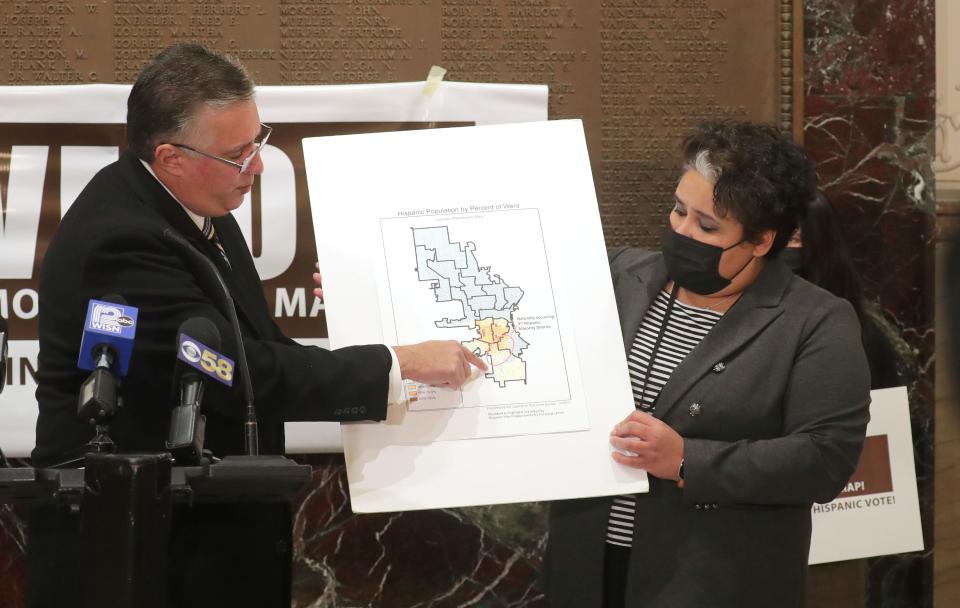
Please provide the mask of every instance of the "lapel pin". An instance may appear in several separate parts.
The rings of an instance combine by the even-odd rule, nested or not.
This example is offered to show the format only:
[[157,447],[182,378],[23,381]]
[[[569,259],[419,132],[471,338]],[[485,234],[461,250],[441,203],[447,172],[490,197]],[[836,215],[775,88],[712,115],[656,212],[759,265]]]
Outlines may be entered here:
[[698,402],[694,402],[689,406],[688,410],[690,417],[694,417],[698,416],[701,412],[702,408],[701,404]]
[[715,373],[722,373],[726,368],[724,361],[720,361],[715,364],[711,370]]

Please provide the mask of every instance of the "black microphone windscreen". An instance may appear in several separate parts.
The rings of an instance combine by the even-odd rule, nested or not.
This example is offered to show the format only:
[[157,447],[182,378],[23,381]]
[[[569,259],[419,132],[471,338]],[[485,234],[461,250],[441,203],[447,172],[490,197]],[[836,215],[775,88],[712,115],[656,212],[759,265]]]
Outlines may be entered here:
[[[190,349],[187,345],[181,343],[180,338],[181,334],[188,336],[190,340],[198,342],[215,351],[219,351],[221,347],[221,339],[219,330],[210,319],[203,317],[192,317],[182,322],[175,337],[175,347],[177,351],[177,359],[173,377],[173,390],[177,390],[182,380],[186,378],[202,377],[199,371],[189,364],[179,358],[181,349]],[[188,350],[184,350],[185,355]]]
[[176,339],[179,345],[179,334],[184,334],[200,342],[214,350],[219,351],[221,347],[221,335],[216,325],[209,319],[205,317],[191,317],[182,323],[178,330]]
[[125,305],[128,303],[123,296],[117,294],[111,293],[112,294],[107,294],[100,298],[101,301],[117,304]]

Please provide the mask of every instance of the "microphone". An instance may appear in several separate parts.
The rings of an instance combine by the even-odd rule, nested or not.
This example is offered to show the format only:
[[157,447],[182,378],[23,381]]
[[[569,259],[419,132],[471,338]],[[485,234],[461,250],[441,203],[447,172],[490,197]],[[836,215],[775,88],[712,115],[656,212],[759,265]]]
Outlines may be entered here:
[[7,367],[8,343],[8,327],[6,319],[0,316],[0,392],[1,394],[5,386]]
[[253,390],[250,373],[238,320],[233,300],[227,287],[215,264],[180,235],[168,227],[163,229],[161,236],[176,248],[185,254],[194,261],[208,278],[212,278],[218,286],[218,291],[217,295],[230,321],[237,348],[238,361],[243,381],[243,388],[246,405],[244,429],[245,455],[255,456],[259,454],[258,425],[254,402]]
[[131,359],[136,328],[138,309],[128,305],[120,295],[110,294],[100,300],[90,299],[77,364],[80,369],[93,370],[81,386],[78,402],[78,417],[99,425],[114,416],[118,409],[117,387],[119,378],[126,375]]
[[232,386],[234,367],[233,362],[219,353],[221,341],[220,334],[215,324],[209,319],[202,317],[193,317],[183,322],[178,330],[177,347],[177,360],[174,378],[175,385],[179,387],[179,405],[173,409],[166,447],[180,465],[198,462],[202,456],[205,433],[205,417],[200,413],[207,374],[227,385]]

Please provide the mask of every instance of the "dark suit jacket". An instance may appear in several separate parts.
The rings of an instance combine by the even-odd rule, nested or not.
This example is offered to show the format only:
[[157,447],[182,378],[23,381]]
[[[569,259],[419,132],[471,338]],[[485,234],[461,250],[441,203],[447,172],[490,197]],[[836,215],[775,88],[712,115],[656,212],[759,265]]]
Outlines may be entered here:
[[[88,373],[75,368],[88,300],[118,293],[140,311],[130,370],[122,385],[123,406],[109,433],[123,451],[162,451],[174,398],[173,375],[177,329],[184,320],[199,315],[215,322],[222,339],[221,352],[238,361],[236,346],[226,312],[218,302],[216,289],[190,261],[160,236],[165,227],[172,227],[216,263],[233,297],[240,322],[260,423],[262,453],[283,453],[283,422],[291,420],[327,420],[384,419],[391,357],[384,346],[358,346],[331,351],[298,345],[281,334],[270,315],[251,256],[232,215],[214,219],[214,225],[229,259],[229,266],[178,204],[136,158],[126,154],[93,177],[63,219],[45,255],[40,277],[37,445],[32,456],[38,466],[50,465],[76,455],[92,435],[92,428],[76,419],[78,388]],[[209,381],[202,406],[207,417],[207,446],[218,456],[241,453],[243,413],[242,382],[238,374],[232,390]]]
[[[252,259],[235,220],[230,215],[212,221],[230,262],[229,266],[182,209],[137,159],[125,154],[94,177],[64,217],[44,257],[39,290],[39,343],[37,444],[33,454],[35,466],[50,466],[80,455],[94,431],[76,417],[79,386],[88,373],[75,368],[89,299],[117,293],[140,310],[130,370],[121,387],[123,406],[109,430],[121,452],[163,452],[176,392],[172,379],[177,329],[186,318],[202,316],[215,322],[222,339],[220,352],[237,361],[236,343],[215,287],[188,258],[160,236],[170,226],[216,263],[234,299],[250,369],[259,420],[261,454],[283,453],[283,421],[384,419],[391,357],[385,346],[359,346],[332,351],[298,345],[281,334],[270,315]],[[256,606],[262,608],[289,606],[291,543],[289,505],[198,505],[174,507],[168,599],[176,608]],[[77,516],[50,507],[32,513],[28,549],[28,592],[31,608],[72,605],[79,596],[84,569]],[[202,404],[207,420],[205,445],[217,456],[242,453],[244,408],[239,371],[233,389],[208,381]]]
[[[647,608],[802,607],[811,529],[810,504],[834,499],[855,469],[869,416],[869,375],[855,314],[849,304],[795,276],[779,260],[769,260],[758,278],[673,373],[662,391],[654,414],[684,437],[685,487],[651,477],[650,493],[637,495],[634,537],[628,572],[627,605]],[[545,559],[547,591],[554,607],[601,606],[605,533],[611,498],[553,502],[549,543]],[[625,348],[628,352],[647,308],[668,280],[662,254],[620,248],[609,253]]]

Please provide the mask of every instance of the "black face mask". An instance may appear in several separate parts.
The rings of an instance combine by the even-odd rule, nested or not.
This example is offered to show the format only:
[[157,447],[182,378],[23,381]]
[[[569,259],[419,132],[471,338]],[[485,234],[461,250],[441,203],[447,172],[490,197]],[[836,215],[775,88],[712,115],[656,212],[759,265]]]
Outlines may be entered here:
[[724,252],[741,244],[742,240],[726,248],[704,243],[678,233],[667,226],[662,238],[662,250],[669,277],[682,287],[699,295],[707,295],[715,293],[727,287],[735,277],[753,261],[753,257],[730,279],[719,274],[719,265],[721,257]]
[[792,270],[796,274],[802,274],[803,264],[803,249],[800,247],[789,247],[782,250],[779,256],[786,266]]

